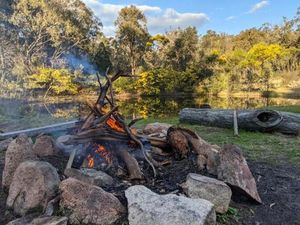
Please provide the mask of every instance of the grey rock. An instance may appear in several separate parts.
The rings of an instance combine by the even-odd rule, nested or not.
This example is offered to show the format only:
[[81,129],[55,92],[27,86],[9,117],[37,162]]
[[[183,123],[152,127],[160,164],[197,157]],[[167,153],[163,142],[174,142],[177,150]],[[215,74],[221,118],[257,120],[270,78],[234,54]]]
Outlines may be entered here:
[[83,168],[79,170],[77,169],[71,168],[67,168],[64,172],[64,174],[68,177],[76,178],[77,179],[88,184],[95,185],[101,187],[105,187],[112,186],[114,183],[114,179],[110,176],[104,172],[93,169]]
[[36,159],[36,155],[34,154],[32,149],[33,145],[31,138],[25,135],[19,135],[17,138],[10,143],[6,152],[5,159],[5,164],[3,172],[2,181],[2,183],[3,189],[8,190],[13,178],[14,173],[18,166],[23,162],[27,160],[34,159]]
[[188,174],[186,182],[183,186],[184,191],[187,195],[188,197],[195,198],[200,198],[205,199],[209,201],[214,204],[214,207],[217,213],[223,213],[227,212],[231,198],[232,193],[230,187],[223,182],[215,179],[204,176],[197,174],[191,173],[189,174]]
[[57,217],[53,216],[55,217],[45,217],[37,218],[30,222],[32,223],[28,224],[29,225],[67,225],[68,219],[67,217]]
[[0,151],[5,151],[8,147],[8,146],[13,140],[13,138],[8,138],[10,139],[7,139],[0,141]]
[[29,223],[35,218],[39,216],[37,213],[32,213],[34,214],[30,214],[20,218],[13,220],[6,224],[7,225],[27,225]]
[[165,123],[160,123],[157,122],[153,123],[147,124],[143,130],[143,133],[148,135],[152,135],[155,134],[155,136],[160,136],[158,137],[166,136],[167,134],[167,130],[173,125]]
[[71,177],[61,182],[60,188],[61,192],[61,199],[60,204],[61,210],[65,212],[65,215],[69,217],[69,224],[82,224],[105,225],[109,225],[113,224],[125,214],[126,210],[120,202],[113,194],[106,192],[101,188],[97,186],[87,184]]
[[37,137],[37,138],[33,147],[33,151],[36,155],[41,156],[49,156],[54,155],[55,151],[54,145],[54,141],[51,136],[45,135],[44,135]]
[[51,217],[41,217],[33,219],[31,218],[22,218],[14,220],[8,223],[7,225],[67,225],[68,219],[67,217],[58,217],[55,216]]
[[138,185],[129,188],[124,192],[128,201],[128,209],[129,213],[128,217],[130,225],[157,225],[161,224],[166,225],[214,225],[216,222],[216,218],[215,211],[213,207],[213,204],[206,200],[202,199],[191,199],[183,196],[179,196],[172,194],[160,195],[153,192],[144,186]]
[[50,164],[46,162],[38,161],[26,161],[21,163],[15,172],[12,182],[10,186],[9,193],[6,204],[8,208],[12,208],[17,215],[23,216],[30,212],[34,211],[38,212],[38,211],[42,212],[45,208],[48,202],[57,195],[59,185],[60,181],[59,176],[55,168]]
[[233,187],[233,191],[239,192],[239,193],[247,196],[259,203],[263,203],[262,202],[257,190],[256,182],[248,166],[246,159],[242,155],[240,150],[237,146],[231,145],[225,145],[222,149],[219,154],[220,160],[220,164],[218,168],[218,179],[222,180],[226,183],[231,187]]
[[55,147],[59,150],[67,154],[70,154],[72,151],[76,146],[77,145],[65,144],[72,139],[72,135],[64,135],[59,137],[58,137],[55,142]]

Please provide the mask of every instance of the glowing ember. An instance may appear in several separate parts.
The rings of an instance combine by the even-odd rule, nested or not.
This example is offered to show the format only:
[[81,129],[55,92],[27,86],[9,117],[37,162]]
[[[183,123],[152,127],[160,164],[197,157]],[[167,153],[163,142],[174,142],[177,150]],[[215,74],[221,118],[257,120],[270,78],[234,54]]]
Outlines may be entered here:
[[90,154],[88,154],[87,159],[87,164],[88,168],[94,168],[96,161],[97,163],[97,158],[99,158],[99,157],[103,159],[109,164],[113,163],[112,162],[112,154],[108,151],[106,150],[104,146],[97,144],[96,143],[94,147],[95,151]]
[[88,164],[88,168],[94,168],[95,162],[94,163],[94,158],[89,154],[87,157]]
[[106,123],[113,129],[119,132],[125,132],[121,125],[112,117],[110,117],[107,121]]
[[97,145],[98,147],[95,152],[97,153],[103,158],[110,164],[112,163],[112,156],[110,152],[106,150],[104,146],[100,145]]

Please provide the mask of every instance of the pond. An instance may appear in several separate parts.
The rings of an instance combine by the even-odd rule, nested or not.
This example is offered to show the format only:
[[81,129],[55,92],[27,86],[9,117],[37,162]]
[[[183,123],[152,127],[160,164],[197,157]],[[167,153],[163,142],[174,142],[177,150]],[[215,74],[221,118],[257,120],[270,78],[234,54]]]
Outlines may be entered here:
[[[141,97],[117,101],[119,106],[119,110],[126,118],[141,117],[147,118],[148,117],[155,118],[172,117],[177,116],[181,108],[188,107],[199,107],[201,104],[206,103],[210,104],[212,108],[221,108],[225,109],[229,108],[244,109],[250,109],[261,108],[271,106],[300,106],[300,99],[281,98],[245,97],[230,97],[226,98],[216,97],[206,97],[200,96],[196,97],[187,95],[186,96],[166,97]],[[60,98],[60,100],[49,102],[45,102],[22,100],[0,99],[0,131],[5,132],[42,126],[69,120],[78,119],[80,115],[85,115],[88,109],[80,98]]]

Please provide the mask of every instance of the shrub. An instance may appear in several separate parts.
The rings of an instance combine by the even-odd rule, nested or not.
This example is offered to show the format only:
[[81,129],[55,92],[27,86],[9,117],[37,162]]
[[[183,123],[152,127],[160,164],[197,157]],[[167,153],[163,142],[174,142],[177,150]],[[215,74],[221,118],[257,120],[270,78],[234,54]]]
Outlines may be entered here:
[[66,93],[69,94],[77,94],[78,92],[78,87],[74,82],[74,80],[75,76],[69,70],[65,69],[58,69],[43,67],[39,67],[34,74],[30,75],[28,79],[28,88],[33,89],[39,89],[46,90],[45,95],[45,96],[50,92],[56,94]]

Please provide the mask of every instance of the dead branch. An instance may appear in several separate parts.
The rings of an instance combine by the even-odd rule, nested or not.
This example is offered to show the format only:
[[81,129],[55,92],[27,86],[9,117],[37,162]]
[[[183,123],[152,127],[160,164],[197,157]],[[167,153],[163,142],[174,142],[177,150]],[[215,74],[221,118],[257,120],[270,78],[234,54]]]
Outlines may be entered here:
[[144,119],[145,118],[135,118],[137,119],[133,119],[128,125],[128,127],[131,127],[132,126],[137,122]]
[[145,159],[152,168],[154,175],[155,178],[157,174],[156,171],[156,170],[153,164],[145,151],[144,147],[140,140],[133,135],[123,119],[119,118],[119,120],[123,126],[124,129],[128,136],[140,146],[140,150],[141,150]]
[[135,158],[128,153],[128,151],[124,150],[121,150],[117,151],[118,156],[125,162],[126,166],[128,171],[129,177],[131,180],[142,180],[143,178],[143,176],[139,166],[138,163]]

